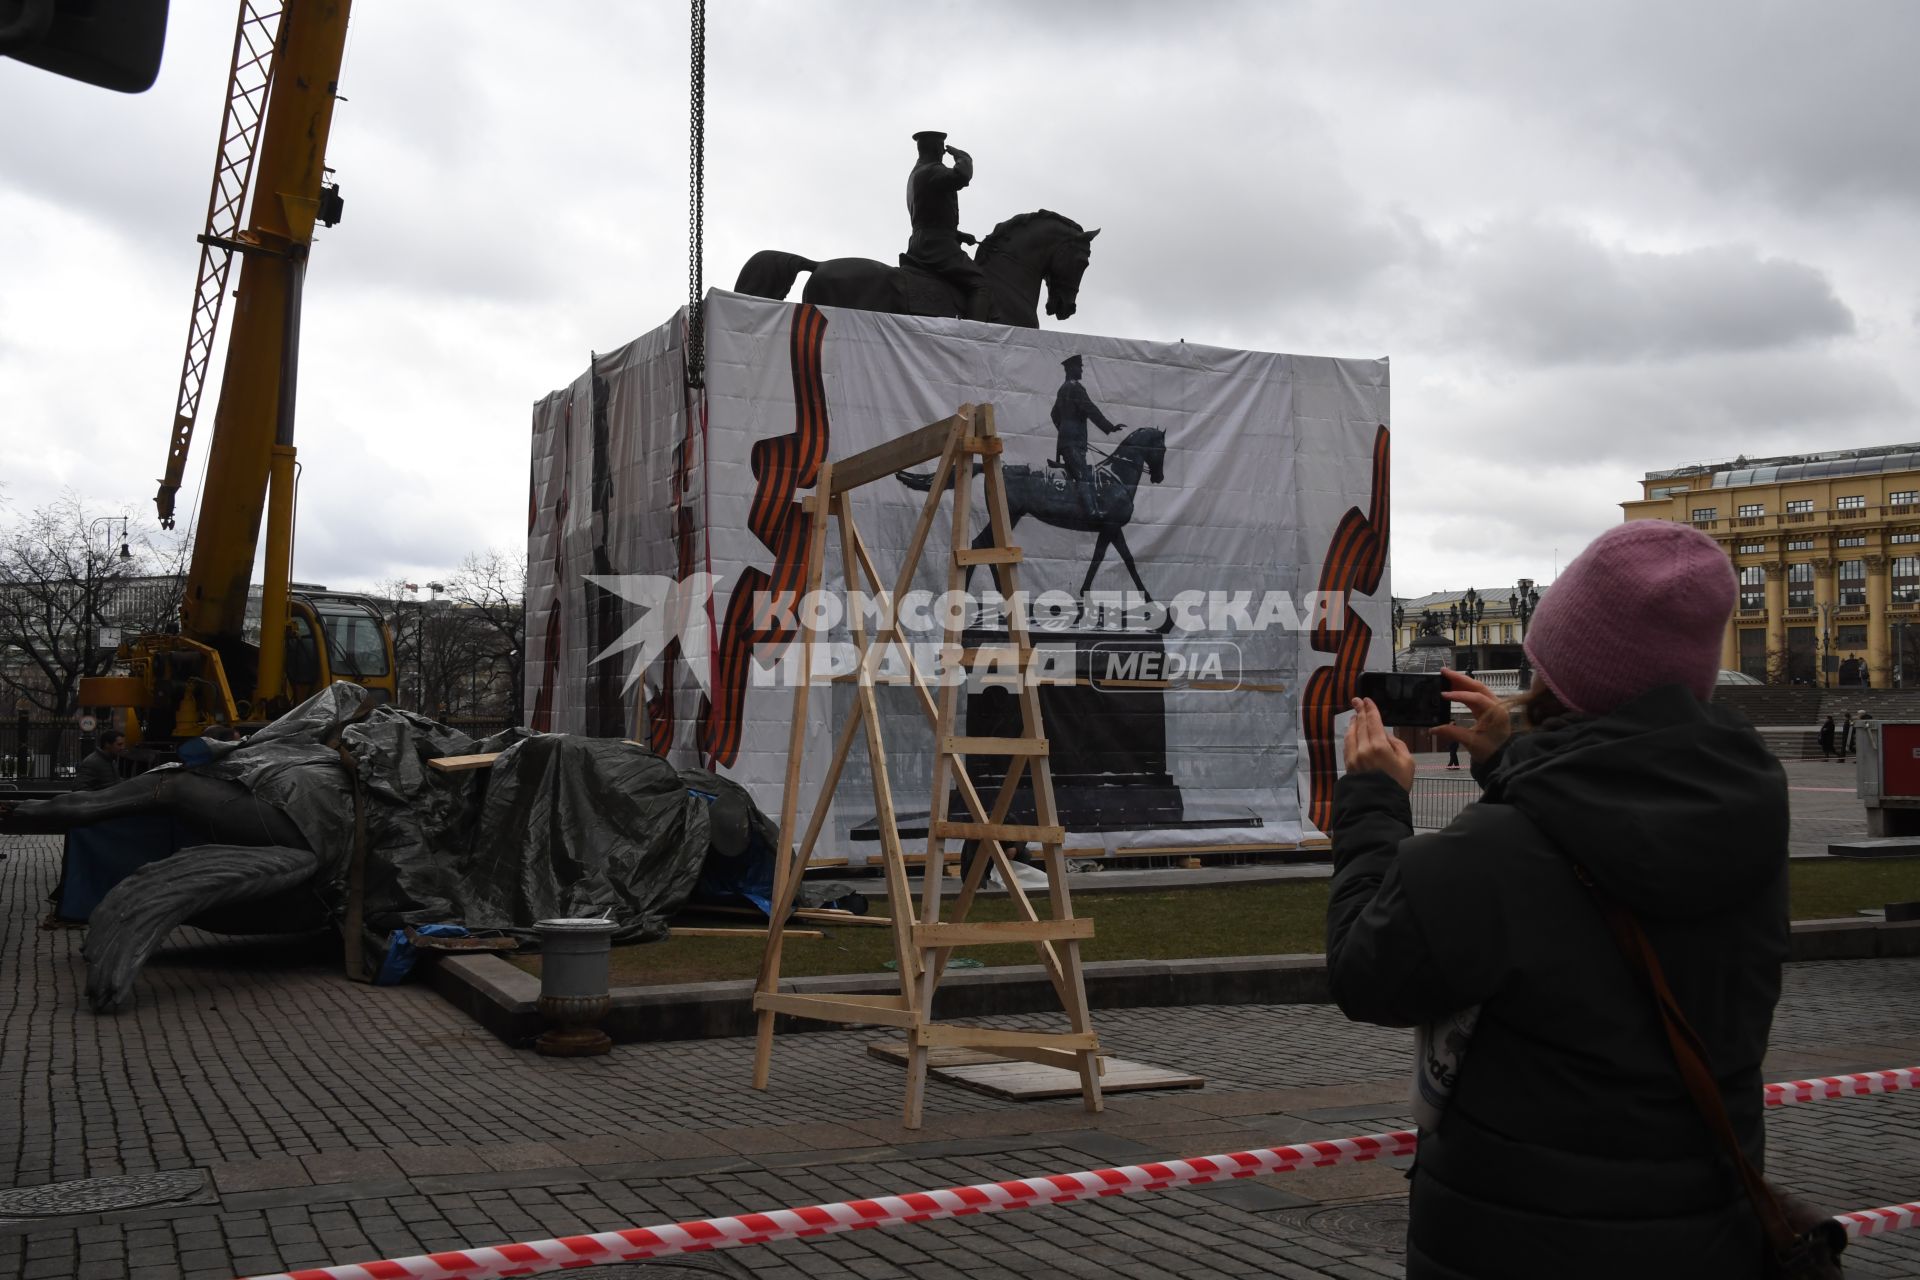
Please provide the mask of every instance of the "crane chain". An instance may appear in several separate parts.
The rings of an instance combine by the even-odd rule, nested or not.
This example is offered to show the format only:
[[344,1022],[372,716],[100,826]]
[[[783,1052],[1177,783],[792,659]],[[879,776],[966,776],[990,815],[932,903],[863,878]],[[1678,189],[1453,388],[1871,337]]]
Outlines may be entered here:
[[687,329],[687,379],[690,387],[698,388],[704,385],[703,249],[704,195],[704,82],[705,0],[691,0],[690,27],[690,130],[689,289]]

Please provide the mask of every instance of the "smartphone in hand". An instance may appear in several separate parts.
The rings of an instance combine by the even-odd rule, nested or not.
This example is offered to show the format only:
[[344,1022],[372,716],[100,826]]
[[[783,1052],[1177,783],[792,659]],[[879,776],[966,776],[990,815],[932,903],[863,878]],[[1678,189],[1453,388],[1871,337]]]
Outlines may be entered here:
[[1433,727],[1449,723],[1452,717],[1451,706],[1442,696],[1446,679],[1440,674],[1366,671],[1359,675],[1357,695],[1371,700],[1378,706],[1384,725],[1407,727]]

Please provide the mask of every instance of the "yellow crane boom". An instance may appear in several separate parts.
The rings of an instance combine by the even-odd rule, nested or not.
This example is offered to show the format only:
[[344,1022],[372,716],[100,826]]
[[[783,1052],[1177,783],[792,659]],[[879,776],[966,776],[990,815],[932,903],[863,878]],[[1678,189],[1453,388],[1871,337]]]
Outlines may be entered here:
[[[215,410],[178,635],[142,636],[125,647],[132,674],[82,684],[82,704],[131,708],[139,713],[138,736],[180,738],[216,721],[263,719],[336,677],[350,677],[393,696],[396,686],[390,636],[374,608],[353,598],[295,595],[291,581],[295,476],[294,415],[302,289],[315,226],[337,220],[338,190],[326,184],[325,154],[348,25],[350,0],[242,0],[190,328],[166,469],[155,501],[163,524],[172,526],[233,255],[240,258],[229,342]],[[248,640],[250,583],[264,516],[266,541],[257,646]]]

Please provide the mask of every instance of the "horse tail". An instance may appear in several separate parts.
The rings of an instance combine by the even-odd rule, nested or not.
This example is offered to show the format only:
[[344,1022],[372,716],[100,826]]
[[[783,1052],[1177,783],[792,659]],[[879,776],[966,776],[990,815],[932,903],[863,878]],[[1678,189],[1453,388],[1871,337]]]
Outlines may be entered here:
[[895,478],[904,485],[911,489],[921,492],[929,492],[932,486],[933,472],[924,472],[918,473],[906,471],[895,472]]
[[763,250],[754,254],[743,267],[736,280],[734,292],[781,301],[787,296],[800,272],[816,270],[818,263],[795,254],[773,250]]
[[[904,471],[895,472],[895,478],[911,489],[922,492],[928,492],[932,487],[933,472],[923,472],[919,473]],[[984,474],[984,464],[976,460],[973,465],[974,475]]]

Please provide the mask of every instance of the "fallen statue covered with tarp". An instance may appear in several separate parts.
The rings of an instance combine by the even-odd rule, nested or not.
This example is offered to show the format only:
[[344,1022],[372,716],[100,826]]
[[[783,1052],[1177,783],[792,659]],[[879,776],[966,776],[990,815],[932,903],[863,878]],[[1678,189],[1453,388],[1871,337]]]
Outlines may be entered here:
[[[614,921],[616,942],[654,941],[668,936],[667,920],[691,900],[751,902],[766,910],[776,828],[738,785],[701,769],[678,770],[648,748],[626,741],[509,730],[480,741],[421,716],[378,704],[361,687],[343,682],[328,688],[239,744],[197,740],[181,752],[185,764],[157,769],[106,790],[77,793],[0,812],[0,833],[60,832],[128,819],[171,824],[180,851],[140,867],[109,890],[92,912],[85,949],[88,996],[97,1012],[123,1004],[141,967],[173,928],[184,923],[228,934],[301,932],[333,925],[386,937],[395,929],[445,923],[527,937],[539,919],[595,917]],[[436,758],[498,752],[488,767],[448,773],[428,766]]]

